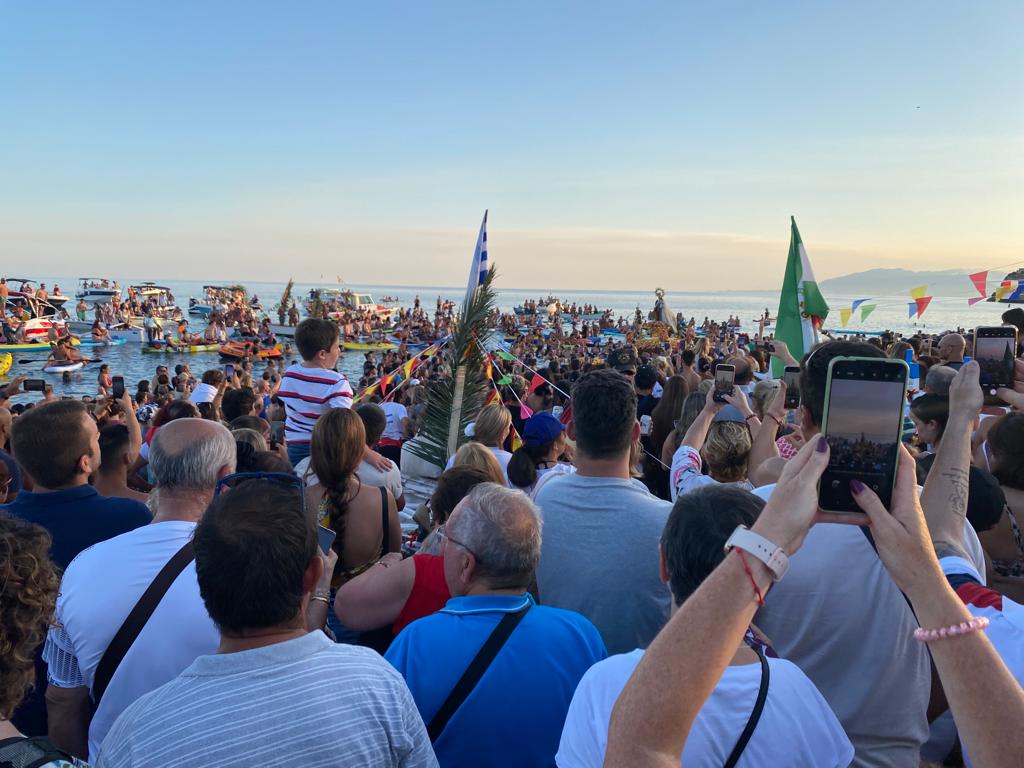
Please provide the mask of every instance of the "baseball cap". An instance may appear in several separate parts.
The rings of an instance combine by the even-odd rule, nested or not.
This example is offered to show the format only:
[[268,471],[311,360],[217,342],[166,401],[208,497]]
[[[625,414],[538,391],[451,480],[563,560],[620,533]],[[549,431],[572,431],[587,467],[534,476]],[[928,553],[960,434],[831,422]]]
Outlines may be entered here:
[[635,379],[636,386],[641,389],[653,388],[657,381],[657,374],[654,368],[649,365],[643,365],[638,368],[636,372]]
[[626,347],[614,350],[608,355],[607,360],[608,365],[613,368],[622,372],[628,371],[635,372],[638,365],[638,359],[636,349],[631,346]]
[[565,427],[554,415],[546,411],[541,411],[527,419],[523,428],[523,441],[530,446],[539,446],[554,440],[564,431]]

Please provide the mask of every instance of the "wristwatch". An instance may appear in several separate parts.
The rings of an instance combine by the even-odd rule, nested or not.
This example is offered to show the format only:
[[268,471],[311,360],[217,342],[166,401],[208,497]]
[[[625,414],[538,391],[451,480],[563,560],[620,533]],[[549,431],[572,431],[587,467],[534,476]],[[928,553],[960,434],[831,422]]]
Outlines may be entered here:
[[747,552],[765,564],[772,574],[773,581],[779,581],[785,574],[789,566],[788,556],[782,548],[760,535],[750,530],[745,525],[738,525],[725,544],[724,549],[727,553],[735,547]]

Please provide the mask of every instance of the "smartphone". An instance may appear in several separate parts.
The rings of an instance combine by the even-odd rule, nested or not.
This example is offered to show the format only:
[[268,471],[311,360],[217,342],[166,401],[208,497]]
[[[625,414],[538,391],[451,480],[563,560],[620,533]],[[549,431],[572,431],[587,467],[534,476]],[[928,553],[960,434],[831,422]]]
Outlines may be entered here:
[[28,379],[23,382],[22,387],[25,392],[43,392],[46,384],[46,381],[42,379]]
[[319,545],[323,553],[327,554],[330,550],[336,535],[335,531],[322,525],[318,525],[318,537]]
[[887,509],[891,502],[901,441],[909,368],[905,361],[883,358],[836,357],[831,361],[828,369],[822,430],[831,448],[829,464],[819,482],[819,506],[825,511],[843,513],[860,512],[850,490],[850,481],[856,479],[873,489]]
[[227,364],[224,369],[226,377],[230,379],[234,376],[235,369],[233,364]]
[[123,376],[114,376],[112,379],[112,395],[114,399],[119,399],[123,396],[125,391],[124,380]]
[[749,346],[750,342],[749,334],[745,333],[738,334],[737,340],[738,344],[742,346]]
[[801,402],[799,385],[801,370],[800,366],[785,366],[782,380],[786,387],[786,394],[784,406],[788,411],[797,408]]
[[720,364],[716,367],[715,374],[715,378],[713,400],[717,402],[725,402],[725,396],[733,394],[734,386],[735,369],[733,365],[724,364]]
[[985,403],[989,405],[1004,404],[996,395],[997,389],[1001,387],[1012,388],[1014,375],[1014,359],[1017,346],[1017,329],[1012,326],[1000,326],[996,327],[978,327],[974,334],[974,352],[973,359],[977,361],[980,367],[980,375],[979,380],[985,396]]

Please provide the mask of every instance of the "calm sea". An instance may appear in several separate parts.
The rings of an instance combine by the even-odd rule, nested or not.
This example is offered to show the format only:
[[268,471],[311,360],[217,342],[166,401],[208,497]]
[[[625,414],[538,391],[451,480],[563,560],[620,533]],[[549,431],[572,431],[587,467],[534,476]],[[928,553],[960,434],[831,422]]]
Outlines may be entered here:
[[[997,324],[1006,305],[983,302],[968,308],[965,295],[961,297],[935,297],[921,320],[908,319],[907,303],[910,297],[896,296],[871,300],[878,306],[865,322],[861,322],[859,310],[849,321],[847,329],[873,331],[889,329],[910,333],[920,330],[935,333],[958,327]],[[751,291],[747,292],[668,292],[665,299],[672,312],[681,312],[687,317],[723,319],[731,315],[738,316],[749,330],[756,330],[756,319],[767,308],[775,315],[779,300],[779,291]],[[179,362],[189,363],[193,372],[199,374],[207,368],[222,365],[217,354],[153,355],[141,353],[138,345],[128,344],[103,351],[103,360],[110,364],[112,375],[123,375],[132,392],[138,380],[152,377],[158,360],[171,366]],[[653,288],[647,292],[587,291],[558,290],[553,292],[565,302],[590,303],[619,314],[631,315],[638,306],[645,313],[652,309],[655,298]],[[410,306],[417,294],[429,310],[439,297],[460,301],[465,289],[438,286],[405,287],[345,284],[349,288],[370,293],[376,300],[388,295],[397,298],[403,306]],[[87,366],[66,384],[57,376],[43,376],[53,382],[55,394],[80,395],[96,393],[97,366]],[[528,299],[547,298],[538,290],[502,289],[499,283],[499,305],[506,311]],[[285,283],[247,283],[250,293],[257,295],[266,308],[275,305],[282,295]],[[202,296],[202,281],[157,281],[173,290],[180,306],[187,307],[189,296]],[[840,329],[839,309],[850,305],[856,297],[832,295],[826,297],[832,310],[825,327]],[[361,374],[362,355],[353,353],[343,357],[340,367],[350,378],[357,380]],[[15,359],[41,358],[39,363],[14,365],[9,375],[22,374],[31,376],[41,366],[42,356],[34,354],[15,353]],[[74,296],[76,280],[65,277],[41,277],[50,289],[57,283],[65,295]],[[301,303],[311,288],[321,284],[295,284],[292,295]]]

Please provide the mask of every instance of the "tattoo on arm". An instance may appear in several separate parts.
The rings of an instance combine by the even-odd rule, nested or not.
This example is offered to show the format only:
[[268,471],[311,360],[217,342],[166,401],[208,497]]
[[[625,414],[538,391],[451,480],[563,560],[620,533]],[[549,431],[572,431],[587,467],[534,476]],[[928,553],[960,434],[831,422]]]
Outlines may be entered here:
[[962,517],[966,514],[969,484],[969,470],[957,467],[942,472],[942,476],[949,479],[951,485],[950,494],[948,500],[953,510],[958,516]]
[[933,542],[937,558],[950,557],[960,557],[969,560],[971,559],[966,552],[964,546],[960,543],[937,540]]

